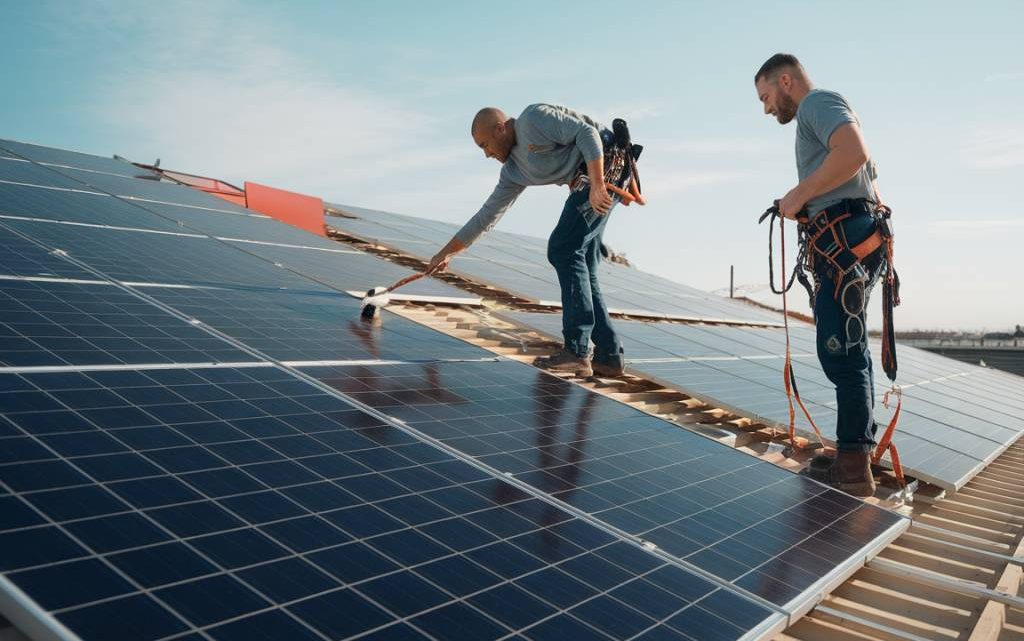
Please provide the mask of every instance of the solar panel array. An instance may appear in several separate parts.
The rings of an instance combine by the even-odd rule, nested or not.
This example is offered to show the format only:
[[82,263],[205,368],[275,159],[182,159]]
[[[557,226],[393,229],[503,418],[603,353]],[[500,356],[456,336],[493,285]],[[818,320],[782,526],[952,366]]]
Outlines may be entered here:
[[[21,201],[30,212],[0,221],[0,614],[38,638],[171,640],[334,639],[757,639],[773,635],[908,526],[905,519],[712,442],[525,365],[496,360],[483,350],[386,312],[382,327],[358,323],[358,301],[339,293],[341,274],[374,271],[366,256],[308,244],[306,249],[217,240],[193,231],[155,229],[166,220],[141,208],[133,231],[108,227],[100,205],[92,219],[57,222],[50,213],[80,195],[124,213],[140,204],[117,195],[82,194],[41,186]],[[40,169],[64,171],[65,164],[102,172],[106,159],[1,142],[0,150],[37,157]],[[195,204],[196,192],[169,185],[159,197]],[[210,217],[248,218],[203,195]],[[115,192],[155,195],[150,186],[130,185]],[[264,220],[266,234],[291,228]]]
[[[414,272],[393,263],[382,261],[201,192],[154,180],[154,174],[125,162],[1,140],[11,154],[23,156],[0,161],[0,219],[15,230],[63,249],[75,246],[75,255],[121,280],[199,284],[220,283],[248,285],[276,280],[280,287],[350,291],[362,295],[372,287],[388,285]],[[480,299],[434,279],[423,279],[403,288],[402,293],[409,297],[473,303]],[[217,259],[226,241],[240,251],[226,264]],[[304,277],[270,276],[271,271],[301,272]],[[343,263],[331,259],[343,251],[357,257]],[[319,281],[327,288],[319,288],[309,280]],[[147,180],[130,177],[137,174],[147,175]],[[254,257],[239,256],[242,251]]]
[[[993,370],[964,364],[914,348],[898,346],[899,380],[905,394],[896,439],[903,465],[912,475],[950,490],[959,488],[1024,433],[1024,379]],[[731,327],[616,321],[616,328],[622,339],[631,371],[743,415],[778,426],[788,426],[788,405],[782,389],[785,348],[785,331],[774,328]],[[802,326],[791,327],[792,349],[800,396],[825,436],[833,435],[836,416],[834,387],[817,364],[814,329]],[[561,334],[560,316],[525,312],[504,312],[505,317],[557,339]],[[875,418],[883,427],[888,424],[894,408],[877,403]],[[798,408],[798,430],[813,437],[813,430]],[[876,377],[876,398],[881,399],[887,389],[885,377]],[[880,362],[878,341],[870,341],[875,362]]]
[[[602,293],[611,311],[658,317],[736,321],[774,325],[782,322],[779,314],[691,288],[651,274],[606,261],[601,266],[600,276]],[[451,263],[450,271],[470,280],[493,286],[535,303],[560,306],[560,291],[555,273],[547,262],[545,241],[532,237],[492,230]],[[460,227],[449,223],[344,205],[330,205],[346,215],[328,218],[329,225],[349,235],[391,248],[421,259],[428,259],[453,236]],[[633,215],[618,211],[617,215]]]

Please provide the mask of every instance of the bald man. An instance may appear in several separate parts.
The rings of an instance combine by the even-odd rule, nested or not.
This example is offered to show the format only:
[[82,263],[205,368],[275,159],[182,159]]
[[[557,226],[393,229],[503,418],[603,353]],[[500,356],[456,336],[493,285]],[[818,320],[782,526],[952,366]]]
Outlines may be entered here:
[[[610,197],[606,185],[605,157],[614,147],[614,135],[590,117],[561,106],[542,104],[529,105],[517,118],[510,118],[498,108],[484,108],[476,114],[471,127],[471,136],[487,157],[503,164],[496,187],[481,208],[430,261],[428,272],[444,270],[453,256],[464,250],[495,225],[526,187],[536,185],[570,185],[571,193],[548,243],[548,259],[556,271],[561,289],[564,349],[552,357],[538,359],[534,364],[551,370],[582,376],[592,375],[617,376],[623,373],[623,350],[610,321],[597,280],[602,234],[617,199]],[[595,345],[593,360],[589,357],[591,339]],[[608,170],[616,174],[617,166]]]

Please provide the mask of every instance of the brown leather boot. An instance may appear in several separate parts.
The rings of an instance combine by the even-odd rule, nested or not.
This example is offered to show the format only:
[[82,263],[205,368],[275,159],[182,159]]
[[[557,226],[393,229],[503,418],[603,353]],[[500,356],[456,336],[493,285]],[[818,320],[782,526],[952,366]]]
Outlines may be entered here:
[[564,349],[553,356],[535,358],[533,362],[534,366],[560,373],[569,373],[578,377],[589,377],[593,375],[589,357],[580,357]]
[[868,452],[845,451],[838,451],[834,467],[836,484],[840,490],[857,497],[869,497],[874,495],[876,486],[872,474],[870,464],[870,456]]

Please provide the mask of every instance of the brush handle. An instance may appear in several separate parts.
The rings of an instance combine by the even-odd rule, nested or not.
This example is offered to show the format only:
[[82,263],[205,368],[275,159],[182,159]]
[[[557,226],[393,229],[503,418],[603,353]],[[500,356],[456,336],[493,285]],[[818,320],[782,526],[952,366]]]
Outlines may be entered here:
[[421,278],[425,276],[427,272],[421,272],[409,276],[404,278],[387,288],[386,292],[390,292],[400,287],[404,286]]

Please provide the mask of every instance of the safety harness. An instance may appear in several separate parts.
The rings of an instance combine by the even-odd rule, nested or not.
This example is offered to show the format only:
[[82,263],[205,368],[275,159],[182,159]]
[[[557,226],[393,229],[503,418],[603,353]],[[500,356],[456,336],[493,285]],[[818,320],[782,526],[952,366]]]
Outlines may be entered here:
[[[607,189],[617,197],[625,207],[635,202],[640,205],[645,205],[646,201],[641,192],[637,161],[644,147],[631,142],[629,130],[625,120],[618,118],[613,121],[611,140],[604,142],[604,176]],[[589,187],[590,182],[586,164],[581,163],[569,185],[571,191],[577,192]]]
[[[893,308],[899,305],[899,278],[893,263],[894,234],[891,227],[891,208],[864,201],[842,201],[808,218],[805,211],[797,215],[799,248],[796,263],[786,281],[784,219],[778,208],[778,200],[759,217],[760,223],[773,216],[778,218],[781,250],[780,266],[782,273],[779,289],[775,284],[773,252],[773,226],[769,223],[769,267],[770,285],[773,293],[782,294],[786,340],[784,380],[789,408],[789,438],[795,450],[806,448],[806,440],[798,438],[795,433],[795,399],[815,432],[820,442],[824,443],[823,435],[800,398],[792,366],[786,294],[797,279],[807,291],[812,309],[820,275],[830,275],[834,281],[834,296],[838,299],[846,293],[844,282],[851,278],[857,266],[881,252],[877,259],[883,286],[883,315],[882,360],[883,368],[891,383],[891,389],[884,394],[883,403],[888,409],[891,395],[896,397],[896,406],[892,417],[871,455],[872,463],[877,464],[885,453],[889,452],[894,474],[902,487],[906,484],[899,455],[892,439],[901,411],[902,392],[895,382],[898,368],[893,327]],[[870,212],[876,223],[876,228],[864,241],[850,246],[841,223],[853,216],[852,205],[874,205]],[[814,278],[815,284],[812,288],[808,273]]]

